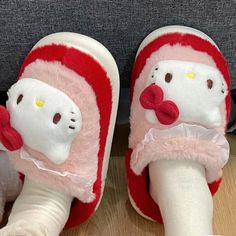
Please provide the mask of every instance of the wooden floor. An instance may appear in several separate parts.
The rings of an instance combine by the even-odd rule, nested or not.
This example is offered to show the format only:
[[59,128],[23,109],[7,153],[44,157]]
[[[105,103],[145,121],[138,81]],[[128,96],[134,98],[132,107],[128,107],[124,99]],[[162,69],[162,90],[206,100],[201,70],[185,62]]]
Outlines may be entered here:
[[[163,236],[164,234],[163,225],[146,220],[137,214],[130,204],[128,199],[125,175],[124,166],[124,154],[127,148],[127,138],[129,130],[128,130],[127,126],[120,126],[116,128],[115,136],[113,142],[112,155],[110,162],[104,195],[101,204],[97,211],[87,222],[76,228],[64,231],[61,236],[132,236]],[[220,189],[214,199],[214,233],[223,236],[236,236],[236,136],[227,136],[231,146],[231,155],[230,160],[224,170],[224,175],[223,182]]]

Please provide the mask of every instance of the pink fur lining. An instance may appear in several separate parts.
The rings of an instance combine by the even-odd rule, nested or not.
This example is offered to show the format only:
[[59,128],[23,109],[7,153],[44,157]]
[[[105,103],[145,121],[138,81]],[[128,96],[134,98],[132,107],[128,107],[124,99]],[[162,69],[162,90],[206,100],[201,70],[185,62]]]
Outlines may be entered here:
[[228,160],[229,152],[229,146],[226,138],[213,130],[208,130],[202,127],[193,125],[181,124],[167,130],[150,129],[142,141],[133,151],[131,158],[131,167],[135,174],[140,175],[143,170],[150,162],[164,159],[167,160],[175,160],[188,159],[197,161],[205,167],[207,181],[210,183],[220,178],[222,174],[222,169]]
[[100,116],[96,101],[96,96],[93,91],[84,78],[64,66],[59,62],[46,62],[39,59],[27,66],[21,78],[32,78],[40,80],[60,90],[69,96],[74,101],[81,111],[83,123],[80,132],[73,142],[71,148],[69,157],[63,164],[57,165],[52,164],[44,155],[26,146],[24,147],[31,157],[43,162],[45,167],[48,169],[62,172],[66,171],[76,175],[78,180],[77,182],[68,177],[63,177],[58,175],[50,174],[49,172],[38,169],[32,161],[20,159],[20,151],[13,152],[11,155],[11,159],[16,169],[30,178],[32,178],[53,188],[58,189],[76,197],[84,202],[91,202],[94,198],[93,189],[93,185],[97,177],[97,171],[99,144],[100,123],[99,125]]

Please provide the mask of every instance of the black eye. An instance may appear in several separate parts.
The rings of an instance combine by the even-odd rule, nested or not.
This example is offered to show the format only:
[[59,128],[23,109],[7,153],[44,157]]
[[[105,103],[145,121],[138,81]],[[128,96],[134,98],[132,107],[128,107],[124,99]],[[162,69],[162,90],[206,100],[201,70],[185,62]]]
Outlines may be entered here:
[[53,118],[53,123],[56,124],[61,120],[61,114],[60,113],[56,113]]
[[17,103],[16,101],[17,105],[22,101],[23,97],[23,96],[24,95],[20,94],[17,99]]
[[165,76],[165,81],[168,83],[170,83],[172,79],[172,74],[171,73],[167,73]]
[[207,85],[208,89],[212,89],[213,85],[213,81],[210,79],[207,80]]

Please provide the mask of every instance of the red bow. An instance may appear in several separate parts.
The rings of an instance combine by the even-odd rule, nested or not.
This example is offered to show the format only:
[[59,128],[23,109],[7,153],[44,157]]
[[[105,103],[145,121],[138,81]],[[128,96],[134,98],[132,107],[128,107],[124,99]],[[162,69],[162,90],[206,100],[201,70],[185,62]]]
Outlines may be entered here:
[[154,84],[152,84],[145,88],[144,90],[141,94],[140,98],[140,102],[143,107],[143,108],[147,109],[154,110],[157,118],[161,124],[167,125],[171,125],[173,123],[178,119],[179,115],[179,110],[176,104],[173,102],[169,100],[163,101],[164,93],[163,95],[163,90],[158,86]]
[[22,139],[20,135],[15,129],[10,126],[10,117],[9,113],[5,107],[1,106],[0,107],[0,141],[3,145],[6,148],[10,151],[14,151],[21,148],[23,144],[23,143]]

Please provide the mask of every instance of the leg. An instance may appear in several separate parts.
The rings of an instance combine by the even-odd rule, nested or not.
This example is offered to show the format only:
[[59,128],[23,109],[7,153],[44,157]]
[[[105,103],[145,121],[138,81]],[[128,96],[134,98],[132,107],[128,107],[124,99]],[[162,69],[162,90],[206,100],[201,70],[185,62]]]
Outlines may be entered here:
[[150,186],[150,192],[153,199],[159,205],[163,219],[165,227],[166,236],[198,236],[212,234],[213,203],[211,194],[208,187],[205,177],[205,171],[203,166],[194,161],[182,160],[175,161],[161,160],[149,164]]
[[6,236],[15,235],[15,233],[21,233],[22,235],[47,236],[54,236],[59,235],[65,224],[68,218],[71,204],[73,197],[67,195],[63,193],[53,190],[50,188],[42,185],[26,178],[24,184],[23,189],[21,193],[14,204],[9,220],[5,228],[3,228],[0,232],[1,235]]

